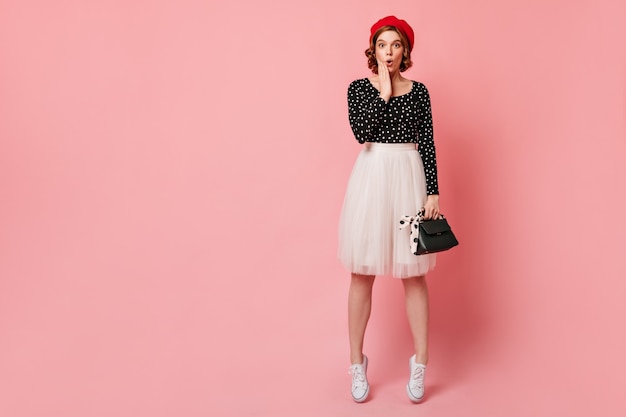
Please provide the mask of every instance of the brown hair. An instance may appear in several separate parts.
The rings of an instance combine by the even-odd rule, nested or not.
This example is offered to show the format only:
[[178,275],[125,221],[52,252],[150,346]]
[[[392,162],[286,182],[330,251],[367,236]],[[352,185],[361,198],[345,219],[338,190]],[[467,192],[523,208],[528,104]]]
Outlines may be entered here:
[[378,66],[375,53],[376,43],[381,33],[391,30],[398,33],[403,49],[403,59],[400,68],[400,72],[404,72],[412,66],[412,63],[410,55],[409,43],[405,35],[399,30],[393,26],[384,26],[378,29],[372,38],[369,48],[365,50],[365,54],[368,59],[368,66],[374,74],[378,74]]

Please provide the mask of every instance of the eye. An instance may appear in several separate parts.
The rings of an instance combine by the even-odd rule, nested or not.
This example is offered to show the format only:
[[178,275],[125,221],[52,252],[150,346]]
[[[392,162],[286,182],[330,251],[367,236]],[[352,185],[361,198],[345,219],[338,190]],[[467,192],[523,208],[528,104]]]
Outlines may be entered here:
[[396,43],[395,45],[394,43],[394,47],[397,49],[401,47],[401,44],[400,43]]
[[384,43],[379,43],[378,46],[379,48],[383,48],[384,47]]

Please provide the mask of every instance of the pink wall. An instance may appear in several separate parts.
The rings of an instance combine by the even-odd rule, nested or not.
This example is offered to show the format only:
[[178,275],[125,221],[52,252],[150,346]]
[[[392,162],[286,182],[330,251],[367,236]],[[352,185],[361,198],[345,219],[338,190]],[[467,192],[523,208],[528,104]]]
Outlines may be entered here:
[[[0,415],[70,417],[412,415],[418,412],[434,416],[544,416],[624,415],[621,391],[626,384],[624,317],[626,204],[623,182],[626,168],[624,11],[622,1],[394,1],[392,7],[373,0],[298,2],[109,1],[1,1],[0,9]],[[416,28],[415,67],[406,74],[427,84],[432,96],[440,171],[441,202],[462,244],[441,257],[431,278],[432,333],[427,402],[412,407],[403,392],[410,346],[399,281],[382,278],[377,283],[373,316],[367,339],[373,399],[359,406],[350,401],[346,328],[347,275],[336,261],[336,226],[346,181],[359,148],[348,127],[345,92],[351,79],[367,76],[363,55],[371,22],[390,13],[406,19]]]

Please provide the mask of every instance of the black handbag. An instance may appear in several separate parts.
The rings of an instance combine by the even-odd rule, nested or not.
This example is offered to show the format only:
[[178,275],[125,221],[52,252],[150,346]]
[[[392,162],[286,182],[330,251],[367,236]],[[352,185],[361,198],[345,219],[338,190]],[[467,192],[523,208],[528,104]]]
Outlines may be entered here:
[[410,236],[411,242],[411,250],[414,255],[420,255],[445,251],[457,246],[459,243],[451,229],[445,217],[442,215],[437,219],[425,220],[423,217],[424,212],[423,208],[415,217],[407,216],[400,221],[401,228],[411,225],[411,232]]

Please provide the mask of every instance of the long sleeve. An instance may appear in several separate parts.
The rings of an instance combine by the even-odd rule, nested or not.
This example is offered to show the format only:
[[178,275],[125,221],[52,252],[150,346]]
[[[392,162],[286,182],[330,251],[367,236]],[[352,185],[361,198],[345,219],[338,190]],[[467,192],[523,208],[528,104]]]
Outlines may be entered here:
[[380,97],[377,89],[376,89],[367,78],[353,81],[348,88],[348,105],[350,125],[355,136],[359,143],[369,142],[392,143],[417,143],[417,148],[422,161],[427,187],[426,191],[428,195],[439,194],[435,146],[433,136],[433,125],[430,99],[428,91],[422,83],[413,82],[411,89],[408,93],[391,97],[387,103]]
[[349,119],[350,125],[355,136],[359,143],[375,141],[381,121],[386,108],[388,104],[381,98],[380,98],[374,89],[366,90],[363,82],[370,82],[367,80],[356,80],[351,83],[348,89],[348,101]]
[[418,83],[417,97],[418,139],[418,151],[422,159],[427,185],[427,195],[432,195],[439,194],[438,185],[438,180],[435,145],[434,143],[432,113],[430,99],[428,91],[423,84]]

